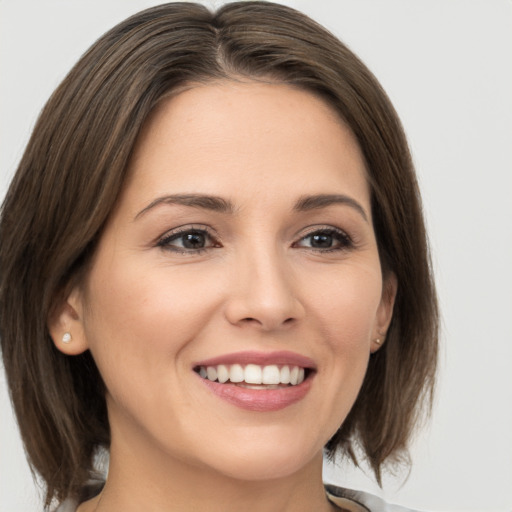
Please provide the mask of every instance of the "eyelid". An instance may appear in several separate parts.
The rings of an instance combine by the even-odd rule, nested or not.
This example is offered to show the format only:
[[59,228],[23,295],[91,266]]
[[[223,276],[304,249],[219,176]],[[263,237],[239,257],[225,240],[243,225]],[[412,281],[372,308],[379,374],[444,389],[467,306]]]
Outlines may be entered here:
[[347,231],[338,227],[330,225],[315,225],[308,227],[304,229],[307,230],[299,235],[299,241],[306,237],[319,232],[327,232],[331,231],[332,232],[337,233],[349,239],[353,239],[347,232]]
[[[317,225],[307,228],[306,232],[301,234],[299,238],[291,245],[294,247],[302,248],[324,253],[329,252],[346,250],[352,248],[356,245],[352,237],[343,229],[330,225]],[[302,247],[297,245],[305,239],[318,233],[331,233],[340,237],[345,243],[345,245],[341,247],[335,247],[326,249],[310,247]]]
[[[196,254],[209,249],[220,246],[219,238],[212,228],[206,225],[192,224],[186,224],[171,229],[167,231],[162,235],[158,237],[155,243],[156,246],[169,251],[180,253]],[[196,232],[203,233],[213,242],[213,246],[195,249],[191,249],[175,247],[172,247],[166,244],[172,239],[191,232]]]

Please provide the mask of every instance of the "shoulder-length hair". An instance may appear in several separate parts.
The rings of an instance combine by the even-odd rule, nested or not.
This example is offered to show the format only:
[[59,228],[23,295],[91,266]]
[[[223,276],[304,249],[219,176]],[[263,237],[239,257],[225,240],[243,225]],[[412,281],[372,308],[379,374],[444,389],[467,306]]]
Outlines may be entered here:
[[159,101],[190,83],[242,78],[289,84],[322,96],[354,133],[365,159],[371,193],[372,214],[383,272],[394,272],[398,285],[394,314],[383,348],[371,356],[367,373],[355,405],[326,448],[328,454],[345,453],[358,463],[357,452],[361,449],[380,482],[382,463],[403,457],[414,425],[431,404],[437,355],[437,306],[419,193],[407,142],[398,116],[375,77],[343,43],[308,17],[290,8],[266,2],[239,2],[228,4],[213,13],[197,3],[170,3],[140,12],[111,29],[86,52],[50,98],[38,120],[2,207],[0,226],[0,333],[4,363],[12,398],[29,461],[47,484],[46,501],[79,495],[92,470],[92,459],[97,447],[109,447],[110,439],[102,379],[89,352],[71,358],[60,353],[51,341],[46,323],[56,304],[82,278],[126,178],[129,159],[141,127]]

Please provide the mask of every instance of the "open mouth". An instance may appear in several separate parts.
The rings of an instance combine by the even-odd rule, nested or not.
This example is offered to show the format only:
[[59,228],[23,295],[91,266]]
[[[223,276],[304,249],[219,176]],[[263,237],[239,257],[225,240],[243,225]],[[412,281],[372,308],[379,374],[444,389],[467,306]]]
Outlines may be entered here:
[[229,365],[219,364],[220,365],[197,366],[193,369],[197,373],[204,379],[222,384],[227,383],[250,389],[276,389],[296,386],[302,383],[310,374],[313,370],[295,365],[267,365],[263,366],[254,364],[233,364]]

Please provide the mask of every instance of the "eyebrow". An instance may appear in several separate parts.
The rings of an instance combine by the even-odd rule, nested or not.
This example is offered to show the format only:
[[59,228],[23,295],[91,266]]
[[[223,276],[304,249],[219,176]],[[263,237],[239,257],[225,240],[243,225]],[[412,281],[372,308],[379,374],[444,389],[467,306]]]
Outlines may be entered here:
[[[235,208],[232,202],[220,197],[201,194],[178,194],[162,196],[154,200],[137,214],[133,220],[136,220],[154,208],[163,204],[188,206],[193,208],[204,209],[221,213],[233,213]],[[317,209],[321,209],[336,204],[340,204],[349,206],[356,210],[363,218],[368,223],[368,217],[363,207],[355,200],[348,196],[340,194],[318,194],[316,195],[309,195],[300,197],[292,209],[301,212],[305,212]]]
[[149,211],[162,204],[175,205],[179,205],[208,210],[223,213],[233,213],[235,209],[231,202],[220,197],[201,194],[178,194],[174,195],[168,195],[160,197],[152,201],[149,205],[144,208],[135,216],[134,220],[136,220]]
[[302,212],[306,212],[311,210],[324,208],[336,204],[340,204],[349,206],[356,210],[363,218],[368,223],[368,216],[361,204],[354,199],[348,196],[340,194],[320,194],[314,195],[303,196],[295,203],[294,210]]

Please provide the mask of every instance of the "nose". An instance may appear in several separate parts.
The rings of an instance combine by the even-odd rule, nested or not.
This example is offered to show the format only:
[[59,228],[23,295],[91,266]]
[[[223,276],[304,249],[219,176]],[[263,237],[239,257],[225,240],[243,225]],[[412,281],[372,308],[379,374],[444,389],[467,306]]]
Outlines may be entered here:
[[285,257],[279,255],[277,251],[261,249],[250,254],[241,255],[231,273],[229,291],[225,312],[225,316],[230,323],[237,326],[251,326],[264,331],[271,331],[287,328],[294,324],[304,316],[305,310],[298,293],[297,284],[293,278],[293,273]]

